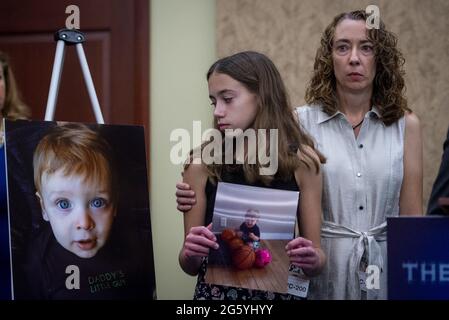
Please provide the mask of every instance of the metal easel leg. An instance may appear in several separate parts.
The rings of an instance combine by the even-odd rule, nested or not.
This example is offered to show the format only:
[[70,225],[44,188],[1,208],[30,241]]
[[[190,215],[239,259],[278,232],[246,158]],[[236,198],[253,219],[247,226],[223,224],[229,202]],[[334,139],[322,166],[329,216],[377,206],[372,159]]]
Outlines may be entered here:
[[97,123],[104,124],[104,120],[94,86],[82,44],[84,42],[85,38],[84,34],[76,30],[62,29],[55,33],[55,40],[57,41],[57,45],[50,86],[46,109],[45,118],[46,121],[53,121],[54,117],[55,109],[57,98],[64,59],[64,53],[65,45],[71,45],[75,44],[78,57],[80,62],[83,75],[87,88],[92,107]]
[[98,99],[95,90],[92,78],[90,72],[85,54],[81,43],[76,44],[76,48],[81,67],[86,85],[93,109],[97,123],[104,124],[104,120],[101,111]]
[[48,98],[47,101],[45,117],[45,121],[52,121],[54,117],[55,107],[56,102],[59,89],[60,79],[62,71],[63,64],[65,53],[65,44],[63,40],[58,40],[57,45],[53,67]]

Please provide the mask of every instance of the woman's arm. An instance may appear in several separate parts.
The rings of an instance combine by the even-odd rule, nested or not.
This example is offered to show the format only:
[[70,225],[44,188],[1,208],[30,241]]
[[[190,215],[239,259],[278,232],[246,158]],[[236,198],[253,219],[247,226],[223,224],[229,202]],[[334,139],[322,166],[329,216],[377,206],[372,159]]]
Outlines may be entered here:
[[218,248],[215,235],[211,231],[211,225],[204,227],[206,207],[206,201],[205,188],[208,177],[203,165],[193,163],[189,165],[184,174],[184,182],[188,183],[197,196],[197,204],[190,210],[184,213],[184,226],[185,238],[183,246],[179,254],[179,262],[182,269],[187,273],[191,275],[197,275],[201,263],[202,257],[208,256],[210,248]]
[[[314,167],[308,168],[302,163],[295,173],[295,177],[300,189],[300,204],[298,210],[300,236],[288,243],[286,249],[292,263],[302,268],[305,274],[309,276],[314,276],[319,274],[324,266],[326,258],[324,253],[321,248],[321,221],[322,217],[321,204],[322,182],[322,176],[321,171],[317,174]],[[319,158],[311,149],[309,153]]]
[[183,213],[188,211],[192,209],[196,202],[196,199],[195,192],[191,190],[190,185],[186,183],[182,182],[180,182],[176,184],[176,197],[178,205],[177,204],[177,209]]
[[443,154],[438,174],[435,180],[433,185],[432,190],[428,204],[427,213],[429,215],[436,215],[449,214],[449,208],[445,209],[439,202],[439,199],[445,197],[449,196],[449,129],[443,147]]
[[404,165],[404,174],[399,201],[400,215],[422,215],[423,209],[423,162],[422,137],[419,119],[414,113],[406,113],[405,118],[405,130],[404,153],[404,157],[403,161]]

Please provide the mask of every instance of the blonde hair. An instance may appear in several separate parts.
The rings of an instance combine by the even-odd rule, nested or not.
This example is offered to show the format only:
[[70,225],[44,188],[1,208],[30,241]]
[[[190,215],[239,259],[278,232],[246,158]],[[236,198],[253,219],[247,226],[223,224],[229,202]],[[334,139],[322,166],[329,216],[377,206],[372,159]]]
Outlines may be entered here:
[[4,117],[11,120],[22,119],[27,119],[30,115],[30,110],[23,102],[17,86],[13,72],[11,68],[8,56],[4,53],[0,51],[0,67],[3,69],[5,85],[6,89],[5,100],[3,108],[1,111],[3,116]]
[[101,183],[106,182],[111,196],[111,202],[115,207],[117,200],[118,192],[115,177],[110,146],[98,133],[81,124],[64,124],[53,127],[41,140],[36,148],[33,157],[34,179],[35,186],[38,192],[41,193],[42,185],[42,176],[52,174],[59,170],[63,169],[63,174],[68,176],[74,174],[84,176],[87,183]]
[[[325,158],[314,147],[313,139],[298,125],[298,119],[293,111],[282,77],[273,62],[263,54],[251,51],[244,51],[218,60],[210,67],[207,73],[207,81],[213,73],[226,74],[243,85],[257,97],[258,111],[253,124],[254,130],[261,130],[278,129],[278,169],[277,176],[284,181],[291,178],[294,172],[302,163],[309,168],[314,168],[316,172],[320,172],[320,163],[325,163]],[[260,163],[250,164],[246,162],[242,165],[244,175],[247,181],[251,183],[259,181],[266,185],[270,184],[274,177],[273,175],[260,175],[260,169],[264,166]],[[236,166],[231,165],[214,163],[206,166],[211,182],[220,181],[224,169],[231,169]],[[313,151],[318,155],[319,161],[314,157],[309,150]],[[210,142],[205,142],[200,146],[201,150]],[[267,151],[269,154],[269,143],[267,143]],[[298,153],[302,155],[301,159],[298,158]],[[190,155],[192,160],[193,149]],[[189,166],[186,164],[185,169]]]

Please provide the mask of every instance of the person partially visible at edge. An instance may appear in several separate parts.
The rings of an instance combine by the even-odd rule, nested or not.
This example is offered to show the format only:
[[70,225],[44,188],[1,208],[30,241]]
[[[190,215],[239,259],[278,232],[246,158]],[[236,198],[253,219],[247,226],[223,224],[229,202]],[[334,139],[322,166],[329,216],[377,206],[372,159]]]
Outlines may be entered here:
[[10,120],[23,119],[28,119],[31,113],[28,107],[23,102],[21,98],[10,63],[9,57],[4,52],[0,51],[0,111],[1,109],[0,118],[1,140],[3,143],[3,117]]
[[18,119],[27,119],[30,115],[30,110],[21,100],[20,95],[10,63],[9,58],[6,53],[0,51],[0,139],[0,243],[4,245],[0,249],[0,281],[3,285],[0,286],[0,299],[11,299],[10,272],[9,268],[10,264],[9,247],[9,237],[7,205],[6,170],[5,165],[5,155],[3,147],[4,136],[3,119],[15,120]]
[[[448,130],[447,136],[443,146],[443,153],[440,168],[436,179],[433,186],[430,198],[428,204],[427,215],[449,215],[449,154],[449,128]],[[447,202],[442,204],[443,198]]]

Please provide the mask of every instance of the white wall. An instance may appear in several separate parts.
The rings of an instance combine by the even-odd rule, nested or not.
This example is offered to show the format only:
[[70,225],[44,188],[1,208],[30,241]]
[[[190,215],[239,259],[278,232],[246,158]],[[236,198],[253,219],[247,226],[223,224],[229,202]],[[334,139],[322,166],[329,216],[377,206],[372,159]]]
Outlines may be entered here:
[[150,126],[151,135],[150,150],[150,160],[151,190],[150,199],[158,299],[192,299],[196,278],[188,276],[180,269],[178,262],[178,253],[183,241],[183,218],[181,213],[176,210],[175,194],[175,183],[181,179],[182,165],[172,165],[170,158],[170,150],[176,143],[170,141],[170,132],[177,128],[186,128],[192,135],[192,120],[201,120],[203,129],[212,122],[212,111],[208,97],[207,84],[205,77],[207,70],[216,58],[215,47],[215,0],[151,0],[151,52],[150,97],[151,101]]

